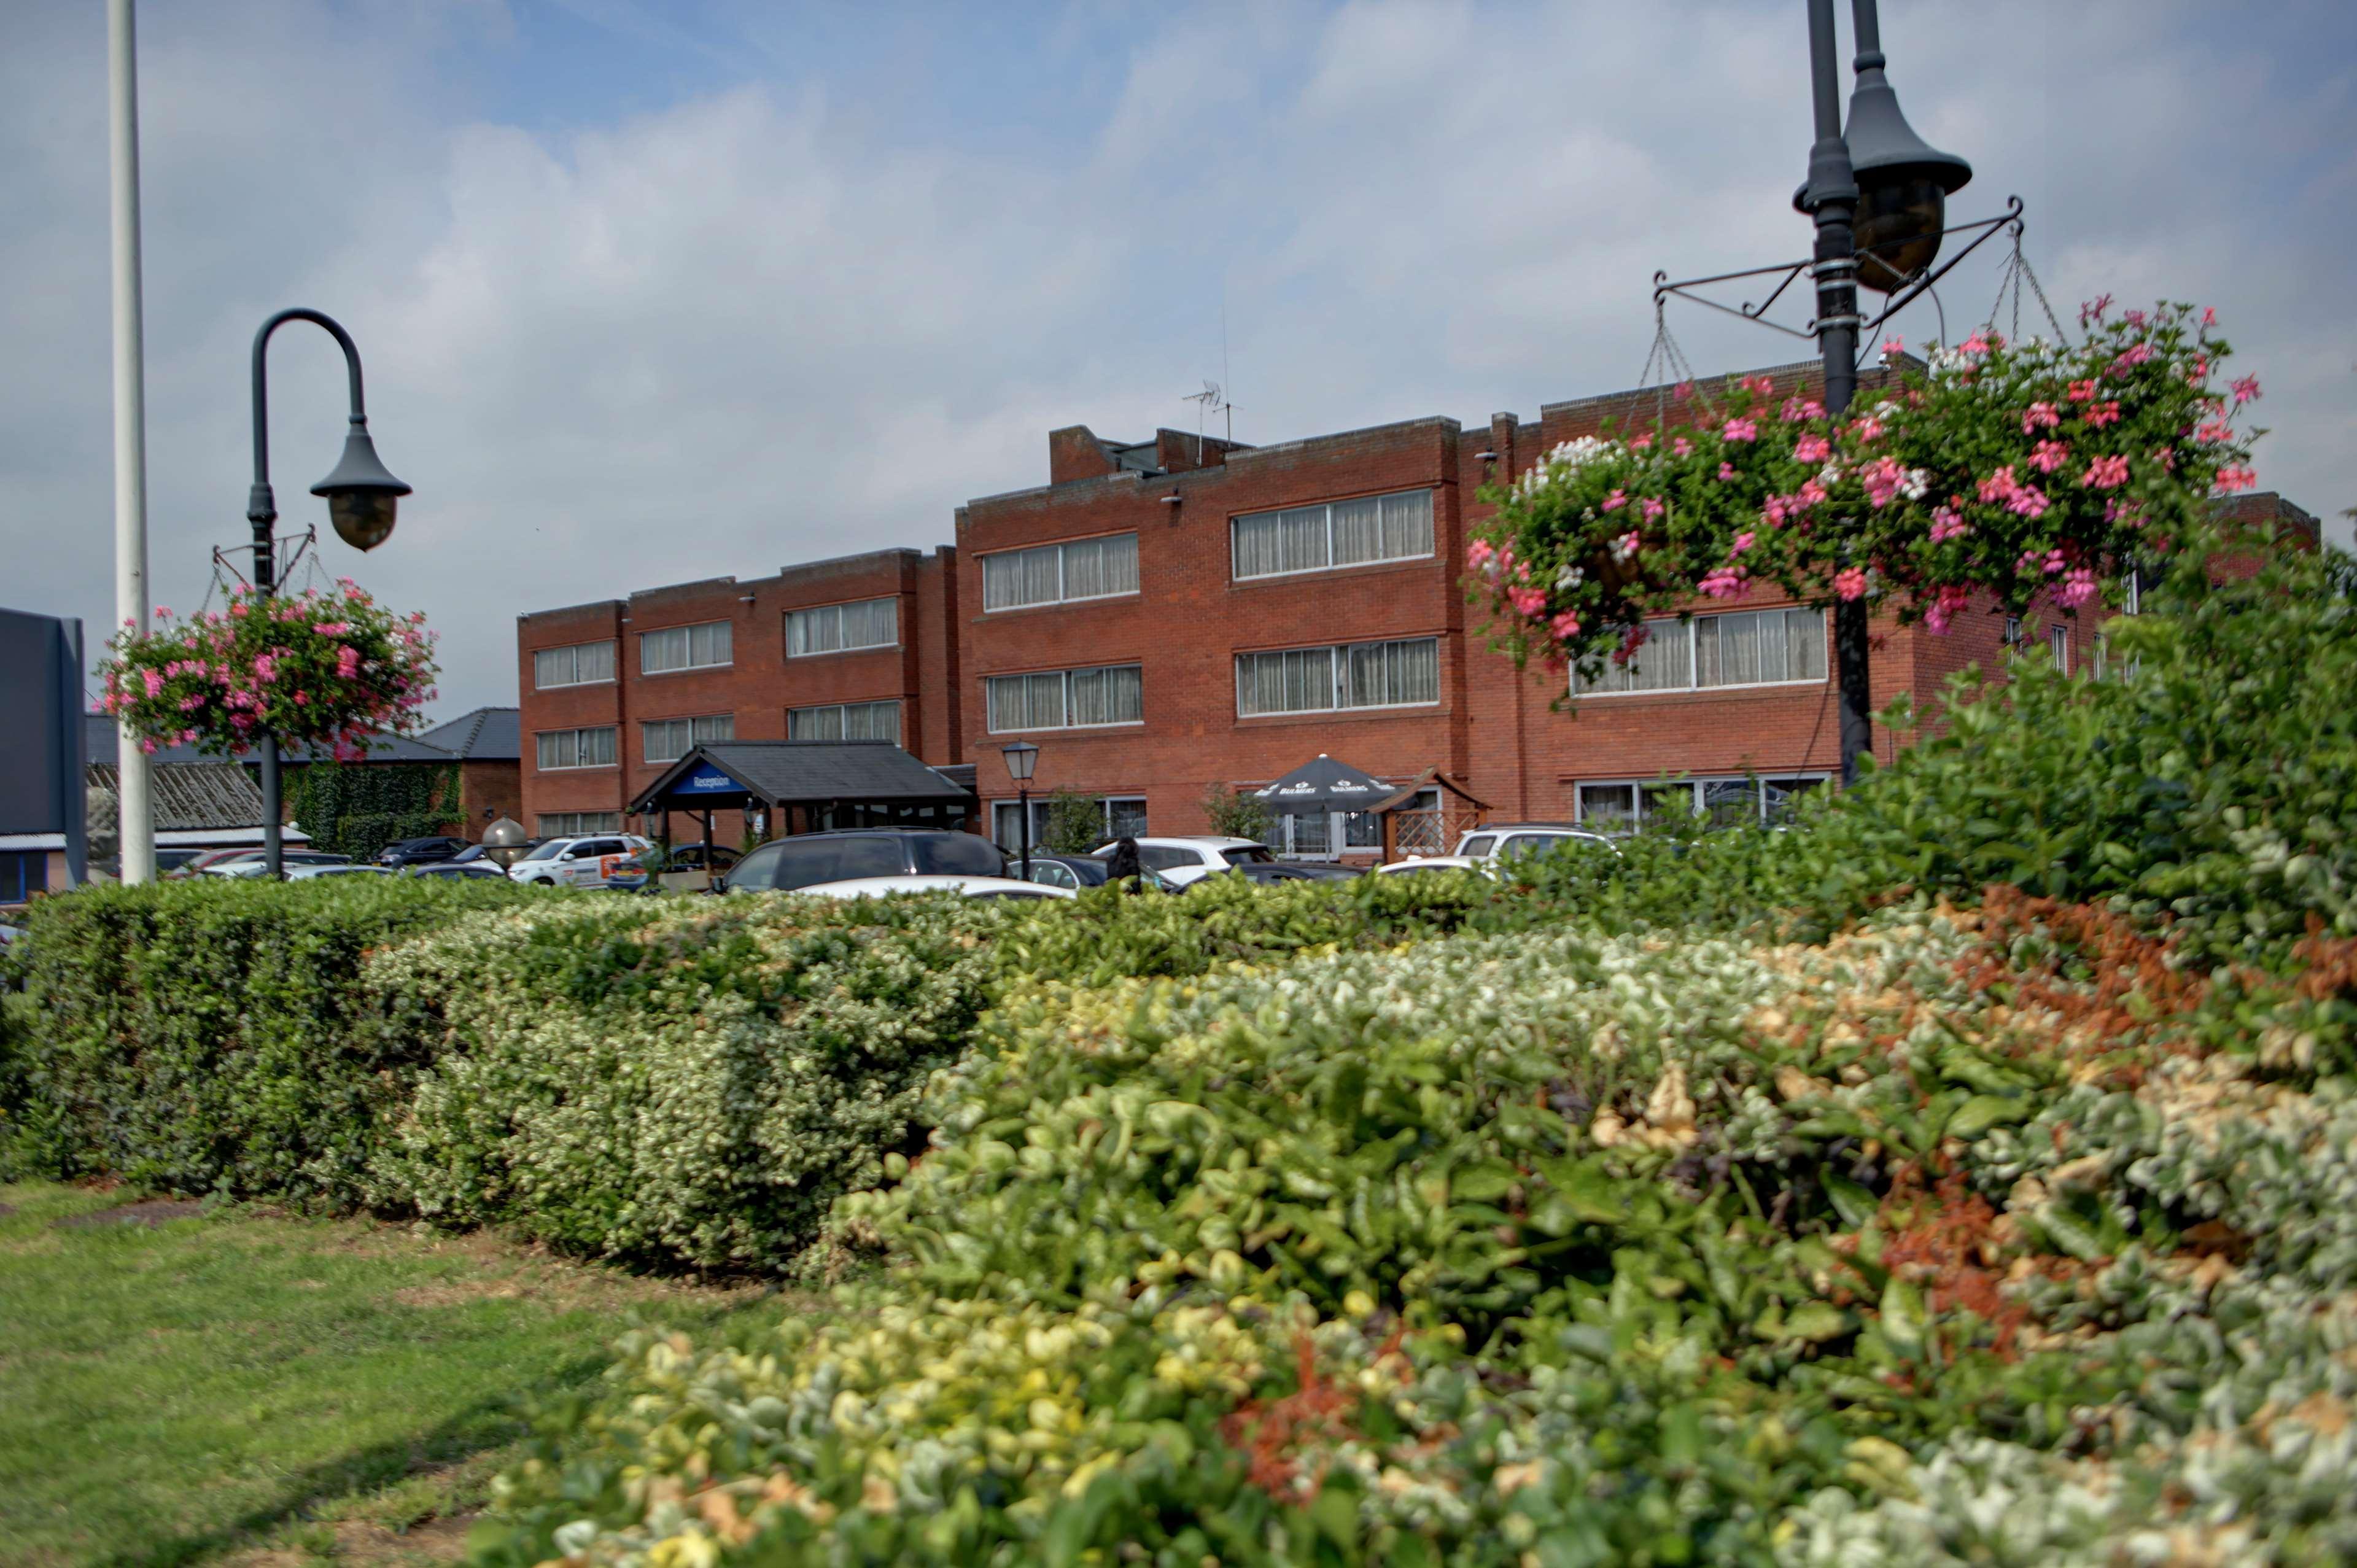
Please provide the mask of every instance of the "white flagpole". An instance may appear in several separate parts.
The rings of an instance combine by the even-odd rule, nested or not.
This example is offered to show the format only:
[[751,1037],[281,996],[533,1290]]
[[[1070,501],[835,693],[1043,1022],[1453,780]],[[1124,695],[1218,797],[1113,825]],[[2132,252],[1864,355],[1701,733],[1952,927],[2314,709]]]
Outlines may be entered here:
[[[136,89],[133,0],[108,0],[112,225],[116,587],[116,620],[145,626],[148,607],[144,413],[144,328],[142,301]],[[125,884],[147,883],[155,875],[155,850],[148,757],[126,731],[118,739],[120,878]]]

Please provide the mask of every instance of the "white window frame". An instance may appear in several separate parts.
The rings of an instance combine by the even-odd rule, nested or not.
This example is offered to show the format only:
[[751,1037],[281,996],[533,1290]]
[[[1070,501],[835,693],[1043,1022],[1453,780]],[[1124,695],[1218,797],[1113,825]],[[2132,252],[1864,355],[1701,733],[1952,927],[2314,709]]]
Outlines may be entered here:
[[[845,601],[787,610],[786,615],[785,641],[788,659],[819,658],[900,648],[901,637],[899,595],[888,595],[855,601]],[[852,645],[843,642],[844,611],[853,608],[861,608],[880,604],[891,606],[892,636],[889,640]],[[794,650],[796,624],[808,625],[814,623],[804,618],[832,615],[836,624],[836,647]]]
[[[1438,549],[1437,490],[1431,487],[1416,487],[1403,490],[1383,492],[1371,496],[1356,496],[1231,516],[1231,582],[1258,582],[1337,572],[1344,572],[1436,558]],[[1423,494],[1430,498],[1432,546],[1421,552],[1396,555],[1381,555],[1363,561],[1337,564],[1334,558],[1334,507],[1351,501],[1371,499],[1379,503],[1394,496]],[[1238,571],[1236,546],[1238,525],[1285,512],[1306,510],[1314,506],[1325,511],[1326,561],[1323,564],[1246,575]]]
[[880,699],[869,701],[817,704],[786,710],[786,738],[794,739],[793,731],[795,715],[813,715],[832,712],[840,714],[845,722],[840,727],[847,731],[848,710],[854,708],[872,708],[889,707],[893,712],[892,744],[901,744],[902,724],[902,705],[899,699]]
[[[983,698],[986,734],[1035,733],[1056,730],[1106,730],[1144,726],[1142,664],[1127,662],[1081,667],[1060,671],[1017,671],[984,677]],[[1062,680],[1064,724],[1043,725],[1022,725],[1012,728],[1000,728],[994,723],[990,695],[991,682],[1000,680],[1028,680],[1042,677],[1059,677]],[[1074,677],[1117,670],[1136,670],[1140,671],[1139,693],[1140,718],[1085,723],[1072,722],[1073,707],[1072,684]]]
[[[1429,636],[1373,639],[1365,642],[1241,651],[1233,656],[1236,714],[1239,719],[1280,719],[1322,714],[1402,711],[1439,707],[1444,682],[1439,637]],[[1426,642],[1432,644],[1437,692],[1432,699],[1413,702],[1345,704],[1340,701],[1348,666],[1347,656],[1355,650]],[[1329,656],[1329,703],[1328,706],[1247,713],[1245,709],[1244,661],[1250,659],[1322,651]]]
[[[535,771],[542,772],[593,770],[619,768],[620,759],[619,726],[608,725],[584,726],[534,733],[535,747]],[[580,763],[549,766],[541,760],[544,751],[541,742],[560,736],[573,736],[576,757],[580,755],[580,736],[594,734],[603,734],[613,736],[614,761],[595,763]]]
[[1710,786],[1741,784],[1753,788],[1759,824],[1769,822],[1766,789],[1783,781],[1807,780],[1813,789],[1828,783],[1833,774],[1825,770],[1803,768],[1770,774],[1706,775],[1670,779],[1579,779],[1573,783],[1572,795],[1575,823],[1589,827],[1584,792],[1590,788],[1631,789],[1635,811],[1628,818],[1612,817],[1590,831],[1602,832],[1623,827],[1631,831],[1641,830],[1648,821],[1648,791],[1684,790],[1689,794],[1691,816],[1699,819],[1706,815],[1704,791]]
[[[554,690],[593,684],[612,684],[618,677],[613,672],[617,651],[613,639],[608,639],[533,650],[534,691]],[[541,661],[544,657],[557,653],[571,653],[576,678],[548,682],[541,679]],[[586,679],[577,677],[581,656],[586,650],[601,647],[608,650],[608,675]]]
[[[1823,686],[1834,680],[1834,667],[1829,646],[1826,650],[1825,672],[1817,676],[1781,680],[1700,684],[1697,639],[1699,624],[1735,615],[1767,613],[1760,610],[1734,610],[1682,618],[1659,618],[1647,620],[1649,644],[1664,634],[1661,628],[1674,628],[1675,634],[1686,639],[1687,685],[1636,691],[1582,690],[1576,670],[1569,677],[1571,694],[1578,701],[1675,697],[1743,691]],[[1770,607],[1776,611],[1815,609],[1819,618],[1820,638],[1829,635],[1827,619],[1821,607],[1797,606]]]
[[[674,762],[686,756],[697,745],[735,739],[733,714],[720,714],[640,720],[642,761],[651,765]],[[657,756],[650,746],[647,731],[655,725],[684,725],[688,727],[689,739],[686,746],[668,756]],[[698,736],[698,726],[725,725],[726,733]]]
[[[1068,604],[1090,603],[1139,595],[1142,591],[1142,570],[1136,557],[1136,532],[1125,531],[981,554],[985,615],[1000,614]],[[1124,538],[1132,541],[1133,572],[1140,585],[1106,593],[1074,595],[1068,591],[1068,576],[1065,564],[1066,552],[1075,546],[1099,543]],[[990,562],[1008,562],[1042,552],[1055,553],[1057,589],[1055,597],[995,607],[989,604]]]
[[[733,621],[723,619],[717,621],[692,623],[679,626],[653,628],[638,633],[640,645],[640,670],[643,677],[733,666]],[[694,632],[708,627],[725,628],[729,649],[727,657],[703,662],[694,660]],[[683,638],[687,650],[683,662],[651,670],[648,664],[649,639],[668,638],[675,634]]]
[[[623,813],[617,811],[561,811],[536,813],[540,837],[544,839],[582,837],[603,834],[620,834]],[[597,825],[587,825],[587,819],[595,819]],[[572,825],[559,826],[569,821]],[[612,826],[604,825],[610,821]]]
[[[1100,811],[1101,843],[1114,840],[1113,827],[1113,807],[1117,802],[1135,802],[1140,809],[1139,817],[1145,822],[1147,797],[1141,794],[1117,794],[1092,798]],[[1010,822],[1019,831],[1021,801],[1019,798],[997,798],[990,800],[988,819],[994,834],[1006,831]],[[1032,815],[1032,846],[1035,857],[1046,852],[1041,849],[1052,798],[1034,793],[1029,800]],[[1019,840],[1003,842],[993,839],[1010,854],[1019,852]],[[1149,830],[1142,824],[1130,837],[1148,836]]]

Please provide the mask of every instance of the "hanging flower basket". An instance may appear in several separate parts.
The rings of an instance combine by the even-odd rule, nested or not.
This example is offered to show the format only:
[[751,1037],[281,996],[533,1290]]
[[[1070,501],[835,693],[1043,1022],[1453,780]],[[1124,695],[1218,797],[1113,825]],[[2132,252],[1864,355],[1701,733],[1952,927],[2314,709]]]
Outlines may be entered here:
[[285,745],[330,750],[339,761],[359,758],[371,736],[414,733],[422,726],[423,706],[435,698],[434,636],[424,628],[423,612],[399,618],[347,578],[335,590],[264,598],[242,587],[231,592],[227,607],[174,623],[170,609],[158,607],[152,629],[125,623],[101,665],[102,710],[117,717],[147,752],[181,743],[213,755],[243,756],[266,734]]
[[2213,497],[2255,486],[2247,442],[2232,417],[2259,392],[2255,380],[2222,381],[2228,345],[2212,335],[2215,313],[2175,303],[2108,319],[2108,296],[2082,311],[2088,339],[2076,348],[1980,332],[1835,418],[1805,394],[1782,395],[1766,376],[1733,381],[1696,423],[1578,438],[1560,445],[1518,480],[1483,491],[1497,510],[1468,545],[1470,596],[1493,609],[1500,644],[1519,658],[1571,663],[1588,677],[1642,641],[1645,619],[1689,612],[1700,602],[1738,603],[1770,585],[1803,601],[1863,600],[1940,632],[1979,596],[2018,615],[2042,605],[2067,613],[2099,607],[2125,561],[2167,554],[2208,523]]

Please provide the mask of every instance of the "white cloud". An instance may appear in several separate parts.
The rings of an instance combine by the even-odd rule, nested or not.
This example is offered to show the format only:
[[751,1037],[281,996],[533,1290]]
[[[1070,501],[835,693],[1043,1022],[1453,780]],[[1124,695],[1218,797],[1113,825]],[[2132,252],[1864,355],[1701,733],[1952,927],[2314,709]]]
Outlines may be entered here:
[[[855,107],[856,85],[788,76],[697,92],[627,119],[575,110],[577,133],[485,110],[484,71],[528,69],[502,13],[479,5],[331,9],[307,0],[149,5],[144,49],[154,553],[158,598],[184,607],[202,593],[207,549],[242,534],[245,345],[270,309],[308,302],[344,317],[362,345],[381,452],[418,489],[394,541],[357,571],[393,603],[425,607],[444,635],[446,707],[513,698],[513,613],[873,546],[945,542],[958,500],[1045,479],[1044,431],[1080,420],[1121,435],[1192,418],[1180,396],[1219,369],[1225,298],[1240,437],[1266,441],[1436,411],[1467,418],[1630,384],[1652,335],[1648,281],[1798,256],[1808,234],[1785,203],[1806,162],[1801,27],[1787,5],[1372,5],[1126,15],[1132,33],[1110,59],[1087,55],[1085,19],[1043,24],[1043,48],[1122,82],[1083,142],[1047,148],[984,133],[916,138]],[[2320,513],[2357,501],[2339,460],[2357,435],[2357,329],[2347,317],[2350,80],[2201,32],[2201,12],[2119,4],[2056,10],[2018,4],[1886,7],[1893,77],[1919,129],[1976,164],[1959,217],[2029,198],[2031,252],[2060,310],[2098,288],[2214,301],[2268,390],[2263,476]],[[13,564],[2,599],[108,619],[109,511],[102,30],[89,6],[35,11],[0,71],[0,546]],[[287,334],[273,350],[274,447],[282,510],[302,521],[339,434],[339,369],[325,341]],[[1805,356],[1807,346],[1686,310],[1672,324],[1706,370]],[[1977,263],[1943,292],[1952,328],[1983,316],[1995,274]],[[792,58],[774,33],[750,61]]]

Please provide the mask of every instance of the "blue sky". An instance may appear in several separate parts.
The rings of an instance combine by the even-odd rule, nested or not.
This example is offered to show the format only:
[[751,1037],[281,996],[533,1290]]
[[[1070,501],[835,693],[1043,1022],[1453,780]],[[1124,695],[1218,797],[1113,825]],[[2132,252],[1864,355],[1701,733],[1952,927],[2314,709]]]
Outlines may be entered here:
[[[1652,332],[1647,280],[1798,257],[1808,233],[1786,204],[1808,146],[1803,31],[1797,0],[1537,4],[795,5],[719,0],[147,0],[142,5],[153,569],[158,600],[185,609],[204,594],[210,549],[242,532],[244,345],[271,309],[306,302],[344,318],[367,354],[379,449],[417,489],[395,541],[363,563],[331,545],[329,558],[443,633],[445,713],[515,695],[515,613],[861,548],[946,542],[959,500],[1045,480],[1045,431],[1077,422],[1122,437],[1190,424],[1203,379],[1227,382],[1241,439],[1265,442],[1436,413],[1468,421],[1635,383]],[[2154,0],[1885,0],[1891,75],[1919,131],[1975,164],[1957,217],[2029,202],[2029,253],[2066,320],[2087,294],[2212,303],[2266,389],[2262,478],[2322,515],[2357,504],[2357,315],[2347,309],[2357,232],[2357,8],[2336,3],[2230,8]],[[0,543],[12,565],[0,602],[111,618],[102,13],[82,0],[18,0],[0,70]],[[274,351],[274,440],[284,499],[332,462],[339,424],[332,350],[283,337]],[[1801,357],[1806,346],[1688,311],[1672,326],[1705,371]],[[1943,292],[1953,336],[1986,315],[1996,276],[1975,258]],[[1935,330],[1928,307],[1897,327],[1913,343]]]

